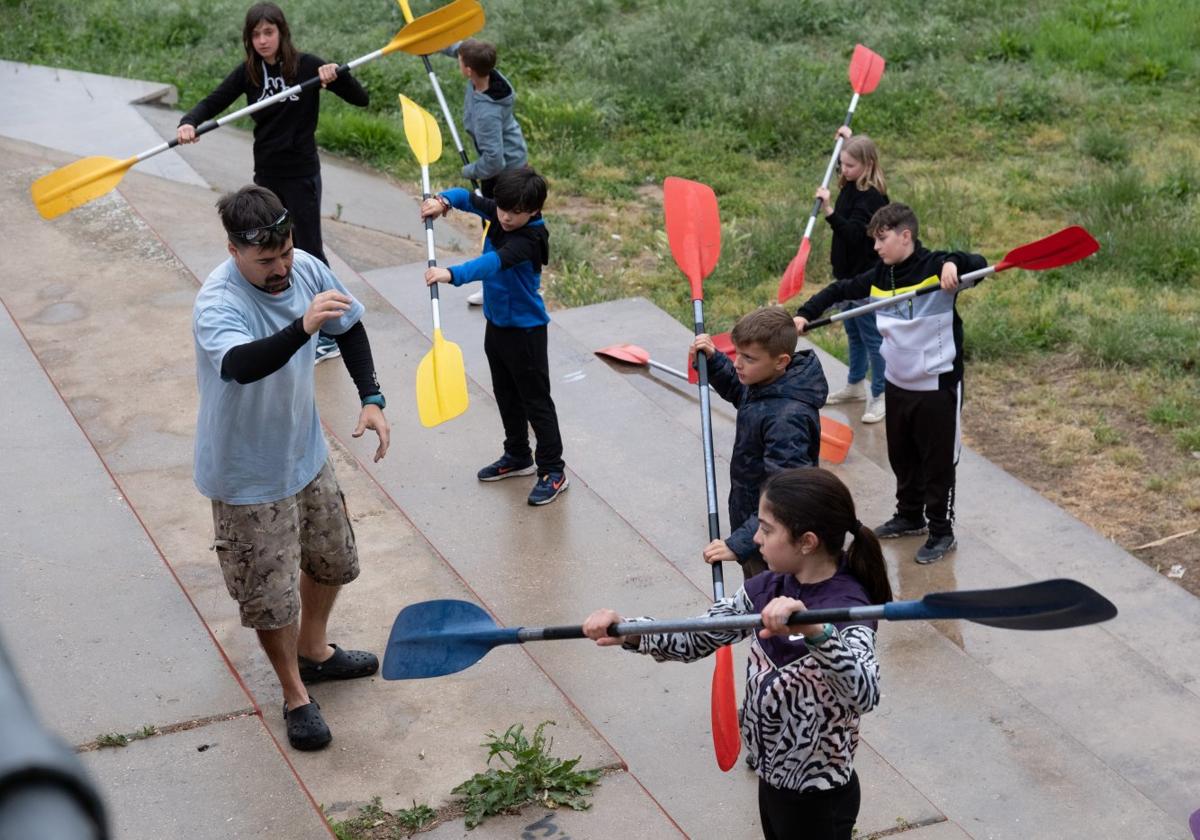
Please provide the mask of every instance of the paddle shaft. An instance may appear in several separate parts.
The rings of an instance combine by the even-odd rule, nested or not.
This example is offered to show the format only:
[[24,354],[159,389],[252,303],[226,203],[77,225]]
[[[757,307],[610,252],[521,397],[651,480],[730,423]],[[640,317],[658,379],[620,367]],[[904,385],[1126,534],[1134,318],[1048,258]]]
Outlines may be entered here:
[[[759,614],[615,623],[607,629],[607,636],[614,637],[659,633],[714,632],[762,628],[762,622]],[[878,620],[883,618],[886,604],[862,607],[836,608],[794,612],[789,618],[788,625]],[[579,626],[553,626],[538,628],[517,628],[515,641],[521,642],[558,640],[584,638],[583,628]]]
[[[439,82],[428,56],[423,54],[421,57],[425,68],[449,129],[456,148],[464,165],[469,164],[469,159],[465,151],[447,103],[445,99]],[[408,0],[399,0],[399,4],[406,21],[410,23],[414,20]],[[478,184],[475,179],[470,179],[473,188],[478,189]]]
[[[844,138],[838,134],[834,148],[820,186],[827,189],[844,143]],[[824,202],[818,197],[815,202],[802,238],[810,239],[819,212]],[[861,94],[856,91],[853,94],[843,125],[848,127],[851,123]]]
[[[424,219],[427,247],[427,265],[431,268],[437,266],[434,242],[433,220],[431,216]],[[433,325],[434,332],[440,331],[440,308],[438,288],[439,283],[431,283],[429,287],[431,302]],[[428,164],[423,162],[421,166],[423,197],[423,201],[432,198]]]
[[[885,604],[795,611],[789,616],[786,623],[790,626],[812,624],[878,621],[943,620],[993,621],[1008,618],[1017,620],[1034,615],[1053,612],[1074,606],[1078,598],[1065,598],[1061,603],[1004,604],[986,605],[972,604],[970,598],[974,593],[961,593],[968,597],[956,602],[952,594],[948,603],[930,603],[927,599],[889,602]],[[730,616],[700,617],[615,623],[608,628],[607,636],[616,637],[654,633],[690,633],[756,629],[763,627],[760,613]],[[541,628],[512,628],[513,642],[584,638],[582,626],[554,626]]]
[[[807,324],[805,332],[837,322],[846,320],[864,315],[893,304],[905,301],[941,290],[940,284],[930,286],[866,304],[851,310],[814,320]],[[989,266],[963,275],[959,279],[959,291],[972,287],[980,280],[996,272],[997,266]]]
[[[195,131],[196,137],[214,130],[230,122],[257,112],[321,83],[319,75],[309,79],[216,120],[208,120],[196,127]],[[385,55],[384,47],[345,64],[339,65],[336,72],[340,75],[346,73],[361,65]],[[181,144],[177,137],[132,157],[133,162],[138,163]]]
[[[715,473],[715,463],[712,430],[710,393],[708,382],[707,360],[701,364],[697,354],[698,387],[701,407],[702,435],[704,453],[709,541],[719,539],[720,532]],[[712,571],[714,600],[721,600],[724,596],[723,570],[721,563],[712,563]],[[703,300],[698,298],[693,301],[695,334],[700,336],[704,331]]]
[[652,368],[659,370],[669,375],[682,380],[687,381],[688,375],[684,372],[651,359],[647,359],[647,365]]

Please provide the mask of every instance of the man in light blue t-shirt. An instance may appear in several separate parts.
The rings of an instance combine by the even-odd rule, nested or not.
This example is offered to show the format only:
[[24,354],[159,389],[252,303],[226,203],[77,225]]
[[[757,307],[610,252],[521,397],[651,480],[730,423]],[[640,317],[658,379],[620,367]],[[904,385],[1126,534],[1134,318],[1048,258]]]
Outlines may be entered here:
[[313,750],[326,746],[333,736],[304,683],[369,676],[379,668],[374,653],[344,649],[326,639],[328,617],[340,586],[358,577],[359,565],[354,536],[321,429],[314,396],[314,358],[317,332],[336,339],[363,405],[354,437],[372,428],[378,436],[377,462],[388,452],[389,430],[367,335],[361,319],[364,309],[321,261],[292,247],[291,219],[276,195],[264,187],[248,186],[221,198],[217,206],[227,234],[230,257],[210,274],[195,300],[193,323],[200,400],[195,447],[194,478],[198,490],[212,500],[216,551],[229,593],[238,601],[243,625],[254,629],[281,683],[289,743],[296,749]]

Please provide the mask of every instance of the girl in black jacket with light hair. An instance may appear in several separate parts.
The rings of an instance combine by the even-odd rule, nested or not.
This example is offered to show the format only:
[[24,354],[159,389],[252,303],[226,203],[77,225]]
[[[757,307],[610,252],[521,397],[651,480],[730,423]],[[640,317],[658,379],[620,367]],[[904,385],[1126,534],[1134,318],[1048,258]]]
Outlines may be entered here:
[[[840,190],[836,202],[831,204],[829,189],[822,187],[817,190],[816,197],[822,198],[825,218],[834,233],[829,247],[834,280],[847,279],[870,269],[877,260],[872,239],[865,231],[874,212],[889,203],[884,175],[880,166],[876,146],[867,135],[851,136],[850,128],[843,126],[837,132],[846,141],[839,155],[840,172],[838,184]],[[885,363],[880,353],[881,337],[872,314],[843,322],[849,344],[849,370],[847,386],[829,395],[828,404],[835,404],[861,399],[867,400],[862,420],[865,424],[879,422],[885,415],[884,383]],[[863,384],[870,362],[871,384],[869,393]]]

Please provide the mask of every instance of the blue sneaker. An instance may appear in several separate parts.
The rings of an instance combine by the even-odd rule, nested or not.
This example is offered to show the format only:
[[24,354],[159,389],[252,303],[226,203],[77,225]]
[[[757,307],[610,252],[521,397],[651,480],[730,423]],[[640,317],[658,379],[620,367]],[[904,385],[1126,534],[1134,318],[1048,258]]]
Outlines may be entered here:
[[551,502],[569,487],[569,482],[565,473],[548,473],[540,476],[538,481],[528,497],[528,504],[536,506],[544,505]]
[[505,453],[499,460],[480,469],[477,474],[477,478],[481,481],[495,481],[518,476],[532,475],[537,470],[531,458],[522,460]]
[[314,364],[319,364],[329,359],[336,358],[342,354],[336,340],[319,334],[316,349],[315,360]]

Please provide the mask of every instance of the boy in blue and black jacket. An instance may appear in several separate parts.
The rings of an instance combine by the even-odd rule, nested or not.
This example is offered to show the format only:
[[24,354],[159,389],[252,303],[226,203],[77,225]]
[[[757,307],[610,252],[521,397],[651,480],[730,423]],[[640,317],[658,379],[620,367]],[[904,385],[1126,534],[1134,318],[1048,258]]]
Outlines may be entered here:
[[753,539],[758,528],[758,508],[761,489],[767,478],[782,469],[817,465],[820,446],[820,408],[825,404],[828,388],[820,361],[812,350],[795,351],[796,328],[790,315],[780,307],[764,307],[742,316],[730,334],[737,352],[736,362],[717,351],[709,335],[696,336],[690,353],[703,352],[706,356],[709,382],[719,395],[737,408],[736,433],[730,464],[729,537],[711,541],[702,554],[708,563],[738,561],[746,579],[768,569]]
[[800,306],[795,321],[799,333],[833,303],[869,296],[872,302],[923,288],[940,286],[941,290],[875,310],[876,325],[883,339],[881,349],[885,362],[886,425],[888,457],[897,481],[895,516],[873,530],[880,539],[930,533],[914,559],[923,565],[940,559],[957,547],[953,529],[956,468],[961,447],[960,420],[963,372],[963,325],[955,306],[959,275],[986,267],[986,260],[978,254],[927,250],[918,239],[919,225],[915,213],[905,204],[890,204],[874,213],[866,232],[873,237],[880,262],[861,274],[834,282]]
[[[426,283],[444,282],[458,286],[477,281],[483,283],[486,326],[484,347],[505,432],[504,452],[500,459],[477,472],[479,480],[488,482],[536,472],[539,478],[527,501],[533,506],[550,503],[568,487],[556,410],[551,396],[547,344],[548,315],[539,292],[541,269],[548,261],[548,231],[540,213],[548,193],[545,180],[529,166],[502,171],[496,178],[493,200],[460,188],[450,189],[424,201],[421,208],[422,218],[444,216],[451,208],[473,213],[490,222],[481,256],[449,268],[431,267],[425,272]],[[528,432],[531,425],[537,440],[536,453],[531,452]]]

